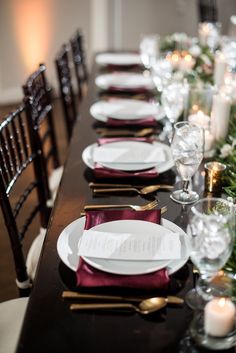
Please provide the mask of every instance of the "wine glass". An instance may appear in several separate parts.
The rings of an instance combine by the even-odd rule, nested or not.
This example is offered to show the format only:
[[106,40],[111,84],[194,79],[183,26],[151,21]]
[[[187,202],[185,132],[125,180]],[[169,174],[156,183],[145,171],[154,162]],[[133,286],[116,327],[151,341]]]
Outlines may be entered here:
[[186,300],[187,304],[192,308],[195,308],[205,301],[212,299],[214,289],[210,284],[211,281],[217,273],[226,263],[232,251],[235,231],[235,217],[231,203],[224,199],[220,198],[205,198],[198,201],[191,209],[187,231],[190,237],[191,248],[190,257],[194,265],[198,270],[200,274],[200,278],[197,282],[196,288],[187,293]]
[[155,34],[146,34],[141,36],[140,47],[140,52],[141,60],[144,66],[147,70],[150,70],[152,63],[156,61],[156,60],[159,55],[159,43],[160,39],[159,35]]
[[183,181],[183,188],[180,190],[176,190],[170,195],[171,199],[178,203],[183,204],[190,204],[195,202],[199,199],[199,195],[195,191],[189,190],[189,183],[192,177],[196,172],[201,162],[203,157],[204,143],[204,132],[203,128],[186,121],[182,122],[179,122],[174,125],[174,134],[173,139],[171,145],[171,150],[172,154],[177,170]]
[[169,140],[170,141],[171,141],[173,133],[173,126],[176,122],[180,116],[183,111],[184,107],[184,97],[182,93],[182,83],[177,82],[173,82],[164,87],[163,89],[161,97],[161,103],[164,110],[169,123],[166,123],[165,130],[167,136]]
[[156,61],[152,62],[151,69],[151,76],[158,92],[162,92],[164,88],[168,85],[172,77],[172,68],[171,63],[164,57],[156,59]]

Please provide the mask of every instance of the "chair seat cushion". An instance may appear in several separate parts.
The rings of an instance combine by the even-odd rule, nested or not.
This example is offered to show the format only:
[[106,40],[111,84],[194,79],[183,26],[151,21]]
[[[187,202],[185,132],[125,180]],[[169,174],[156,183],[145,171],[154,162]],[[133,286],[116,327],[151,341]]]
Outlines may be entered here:
[[54,202],[57,192],[61,179],[63,172],[63,168],[61,165],[61,167],[54,169],[49,178],[49,187],[52,194],[52,198]]
[[46,229],[44,228],[40,228],[40,232],[34,240],[31,245],[30,249],[29,249],[26,261],[27,272],[29,276],[32,281],[34,280],[38,262],[41,252],[42,247],[45,237],[46,233]]
[[16,348],[22,325],[26,309],[28,302],[28,296],[23,298],[19,298],[0,303],[0,353],[14,353]]

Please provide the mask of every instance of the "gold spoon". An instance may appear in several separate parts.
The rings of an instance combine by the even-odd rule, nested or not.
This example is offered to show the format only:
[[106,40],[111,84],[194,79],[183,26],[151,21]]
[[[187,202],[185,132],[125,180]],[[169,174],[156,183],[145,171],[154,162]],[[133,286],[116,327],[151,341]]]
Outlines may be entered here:
[[160,297],[154,297],[152,298],[146,299],[141,301],[138,305],[135,305],[131,303],[103,303],[81,304],[72,304],[70,305],[70,309],[74,311],[79,310],[84,310],[105,309],[130,309],[134,310],[139,313],[142,314],[146,315],[159,310],[166,306],[168,303],[168,299]]
[[[138,189],[134,187],[121,188],[123,187],[115,188],[105,188],[93,189],[93,192],[96,193],[118,192],[118,191],[122,192],[127,191],[134,191],[138,193],[139,194],[145,195],[153,192],[159,190],[157,189],[163,188],[163,186],[157,185],[150,185],[139,189]],[[171,189],[174,187],[170,186],[169,189]]]
[[[129,302],[138,302],[138,303],[145,299],[149,299],[151,298],[146,298],[139,296],[127,296],[107,295],[102,294],[86,293],[81,293],[77,291],[63,291],[62,296],[63,299],[76,299],[81,300],[85,299],[90,300],[106,300],[120,302],[124,302],[122,301]],[[181,298],[176,296],[169,296],[165,297],[155,297],[165,299],[168,303],[173,304],[183,304],[184,302],[185,301]]]

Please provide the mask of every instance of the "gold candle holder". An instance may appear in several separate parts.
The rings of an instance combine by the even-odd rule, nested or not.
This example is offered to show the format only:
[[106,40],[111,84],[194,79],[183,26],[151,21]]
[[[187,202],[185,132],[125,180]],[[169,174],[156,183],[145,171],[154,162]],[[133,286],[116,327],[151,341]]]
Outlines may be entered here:
[[223,174],[227,166],[219,162],[213,161],[214,162],[209,162],[204,165],[205,169],[205,191],[213,194],[217,195],[221,194],[222,190],[222,180]]

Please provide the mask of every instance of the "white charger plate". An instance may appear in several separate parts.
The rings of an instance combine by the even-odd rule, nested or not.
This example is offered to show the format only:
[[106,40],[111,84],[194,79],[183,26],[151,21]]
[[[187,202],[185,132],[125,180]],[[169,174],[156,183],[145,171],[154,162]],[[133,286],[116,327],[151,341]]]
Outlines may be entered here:
[[[190,252],[190,237],[183,230],[172,222],[162,218],[162,225],[167,229],[176,233],[180,234],[181,250],[181,258],[177,260],[166,261],[164,265],[164,261],[135,261],[111,260],[95,258],[90,258],[84,257],[85,261],[94,267],[100,270],[111,273],[126,275],[133,275],[146,274],[167,266],[167,268],[169,275],[173,274],[187,262]],[[68,225],[61,233],[57,242],[57,251],[60,258],[64,264],[74,271],[76,271],[79,263],[78,246],[79,241],[83,233],[85,224],[85,217],[77,219]],[[154,223],[142,221],[129,221],[124,220],[120,221],[108,222],[96,226],[96,230],[107,231],[113,231],[115,226],[117,232],[127,232],[130,228],[142,230],[145,237],[145,232],[152,227],[156,228]]]
[[155,88],[153,81],[150,76],[145,76],[142,74],[136,73],[122,72],[118,72],[120,73],[103,74],[96,77],[95,82],[95,83],[99,88],[104,89],[108,89],[111,87],[115,87],[119,89],[131,89],[135,90],[136,89],[143,88],[149,90],[151,90]]
[[[163,149],[165,156],[165,161],[158,163],[134,163],[130,164],[124,163],[114,164],[104,163],[102,164],[104,167],[116,170],[131,171],[139,171],[151,168],[156,167],[158,173],[162,173],[170,169],[174,166],[174,161],[173,161],[170,147],[163,143],[156,141],[148,145],[152,146],[156,146]],[[84,162],[89,168],[94,169],[96,164],[93,158],[94,147],[97,147],[97,143],[87,146],[84,150],[82,154],[82,158]],[[120,143],[121,147],[123,143],[129,142],[131,148],[143,148],[139,146],[142,146],[143,144],[147,145],[147,142],[133,141],[122,141],[118,142],[113,142],[106,144],[106,146],[112,148],[112,145]]]
[[160,105],[148,102],[131,99],[115,99],[108,101],[99,101],[93,104],[90,108],[90,114],[96,119],[103,122],[107,122],[108,117],[119,120],[137,120],[150,117],[151,116],[155,118],[158,121],[164,118],[165,114],[164,109]]
[[142,64],[140,56],[138,53],[101,53],[96,56],[95,60],[97,64],[102,65],[118,65],[123,66],[136,65],[140,65]]

